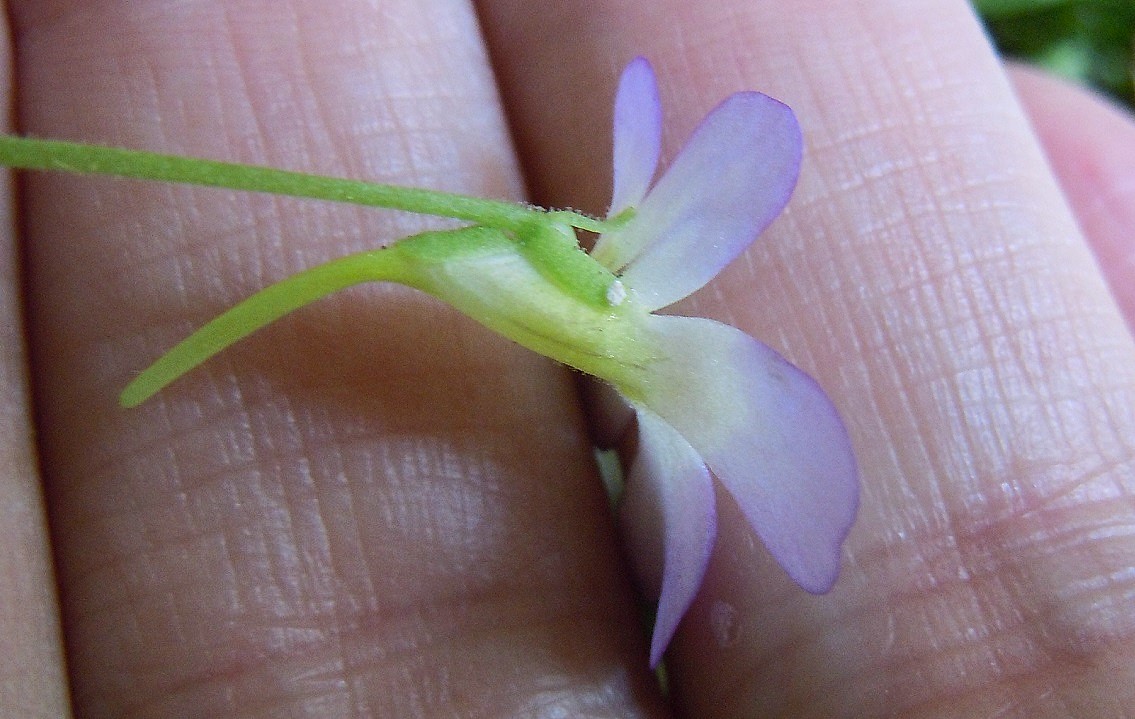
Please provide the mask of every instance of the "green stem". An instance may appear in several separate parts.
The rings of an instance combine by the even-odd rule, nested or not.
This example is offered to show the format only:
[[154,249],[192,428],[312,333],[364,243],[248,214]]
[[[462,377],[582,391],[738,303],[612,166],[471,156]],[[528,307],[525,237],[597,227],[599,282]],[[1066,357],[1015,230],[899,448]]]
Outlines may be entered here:
[[607,230],[607,223],[575,212],[563,211],[550,212],[533,206],[436,191],[322,176],[257,166],[200,159],[151,152],[78,143],[0,135],[0,164],[16,168],[100,174],[293,196],[401,210],[421,214],[449,217],[507,230],[515,230],[535,217],[545,218],[550,214],[574,227],[595,232]]

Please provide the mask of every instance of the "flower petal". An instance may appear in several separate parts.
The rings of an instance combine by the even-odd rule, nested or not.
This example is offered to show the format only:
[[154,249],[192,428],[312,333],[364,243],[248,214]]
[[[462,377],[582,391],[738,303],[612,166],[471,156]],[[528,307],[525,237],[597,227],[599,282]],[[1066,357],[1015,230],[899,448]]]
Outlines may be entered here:
[[[730,96],[705,118],[695,133],[639,207],[637,216],[612,239],[624,249],[619,258],[629,262],[622,279],[652,309],[667,306],[701,288],[750,244],[786,206],[798,176],[802,150],[801,132],[791,108],[761,93],[747,92]],[[600,258],[609,267],[616,267]]]
[[771,553],[797,583],[810,592],[822,593],[831,588],[838,574],[842,542],[854,519],[858,501],[857,469],[847,432],[829,399],[813,380],[769,348],[735,328],[706,319],[670,316],[652,316],[649,323],[670,356],[651,364],[648,381],[637,398],[628,387],[630,398],[646,405],[685,437],[732,495]]
[[[657,591],[659,598],[650,651],[650,665],[656,666],[700,587],[709,561],[716,533],[715,499],[711,476],[699,455],[677,431],[649,410],[639,407],[637,411],[639,426],[639,450],[632,465],[621,507],[624,524],[630,534],[630,547],[639,549],[636,566],[647,591]],[[662,547],[662,575],[659,581],[656,567],[650,565],[650,556],[660,540]]]
[[629,207],[636,206],[642,201],[655,175],[660,152],[662,119],[661,106],[655,75],[649,62],[644,57],[637,57],[628,64],[621,76],[615,102],[613,127],[613,194],[608,217],[613,217]]

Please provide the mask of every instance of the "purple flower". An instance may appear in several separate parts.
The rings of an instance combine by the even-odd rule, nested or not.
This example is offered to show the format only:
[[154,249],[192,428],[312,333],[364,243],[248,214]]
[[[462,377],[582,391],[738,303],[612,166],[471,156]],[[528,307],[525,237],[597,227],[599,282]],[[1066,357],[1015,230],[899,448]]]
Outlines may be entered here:
[[[643,324],[666,351],[635,384],[613,383],[635,408],[641,442],[628,479],[628,502],[655,497],[651,511],[661,526],[663,566],[650,663],[656,665],[701,585],[712,550],[716,528],[713,477],[723,484],[774,557],[800,586],[813,594],[829,591],[837,578],[841,546],[857,512],[858,474],[846,430],[831,402],[815,382],[768,347],[736,329],[708,319],[649,314]],[[783,209],[796,183],[802,149],[801,132],[790,108],[754,91],[734,94],[709,113],[659,181],[651,186],[659,154],[661,111],[653,70],[641,57],[626,67],[619,86],[614,117],[614,189],[610,216],[633,212],[626,225],[601,237],[591,255],[618,276],[632,299],[652,312],[698,290],[747,247]],[[642,505],[633,510],[641,521]]]
[[[857,508],[857,470],[846,431],[832,404],[813,380],[764,345],[735,328],[706,319],[654,314],[705,285],[756,238],[786,205],[797,178],[802,149],[801,133],[790,108],[754,91],[734,94],[709,113],[662,177],[652,185],[659,154],[662,115],[652,68],[641,58],[625,69],[616,100],[614,128],[614,191],[609,219],[601,222],[569,212],[553,212],[425,191],[373,186],[374,204],[458,217],[475,223],[458,229],[418,234],[379,249],[337,259],[275,283],[214,319],[139,374],[122,393],[121,403],[132,407],[240,337],[324,295],[363,281],[399,282],[428,292],[518,343],[611,383],[636,410],[641,447],[630,471],[626,506],[643,524],[659,525],[664,546],[657,618],[651,646],[651,663],[656,665],[703,580],[716,533],[714,477],[730,492],[753,528],[789,575],[807,591],[826,592],[836,580],[842,543]],[[303,196],[353,199],[368,187],[329,179],[161,156],[161,167],[183,168],[160,177],[255,189],[293,188]],[[590,255],[580,250],[575,233],[575,227],[606,228]],[[100,154],[97,148],[66,145],[63,150]]]

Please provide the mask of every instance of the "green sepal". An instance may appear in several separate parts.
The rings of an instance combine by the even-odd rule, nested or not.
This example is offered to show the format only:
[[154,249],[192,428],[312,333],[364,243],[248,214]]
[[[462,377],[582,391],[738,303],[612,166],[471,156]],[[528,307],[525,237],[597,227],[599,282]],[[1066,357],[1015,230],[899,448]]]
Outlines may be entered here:
[[518,235],[518,244],[523,254],[538,271],[563,290],[598,308],[606,309],[612,305],[609,294],[613,284],[618,281],[614,274],[590,256],[580,246],[572,227],[559,223],[531,222],[524,227]]

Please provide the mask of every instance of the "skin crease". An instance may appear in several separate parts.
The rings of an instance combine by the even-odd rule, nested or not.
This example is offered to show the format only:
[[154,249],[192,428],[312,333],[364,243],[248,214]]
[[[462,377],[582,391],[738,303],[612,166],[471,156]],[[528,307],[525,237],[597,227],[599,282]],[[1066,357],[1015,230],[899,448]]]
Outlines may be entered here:
[[522,169],[533,200],[602,212],[609,186],[609,101],[618,70],[636,53],[650,56],[662,81],[669,154],[710,107],[734,89],[760,89],[791,104],[803,122],[808,145],[801,184],[786,213],[754,248],[676,311],[727,320],[774,346],[818,378],[847,417],[863,472],[862,508],[835,591],[817,598],[796,589],[755,541],[723,494],[714,562],[667,658],[677,706],[668,708],[653,689],[631,589],[594,471],[572,375],[410,292],[366,287],[328,300],[238,346],[135,411],[117,409],[113,397],[136,369],[234,301],[293,271],[427,227],[429,221],[326,205],[102,179],[28,175],[22,180],[21,237],[9,217],[3,306],[11,329],[18,315],[14,257],[21,256],[34,406],[23,397],[25,361],[6,340],[0,542],[20,549],[0,562],[0,715],[58,717],[67,699],[29,429],[34,412],[74,709],[79,716],[691,716],[1104,717],[1135,713],[1133,657],[1135,365],[1131,338],[1088,246],[1106,260],[1133,223],[1116,211],[1107,234],[1085,219],[1092,196],[1126,192],[1122,172],[1075,172],[1135,148],[1130,125],[1062,86],[1024,79],[1017,85],[1088,238],[1078,232],[1011,88],[963,2],[574,2],[402,0],[388,1],[11,2],[17,127],[28,134],[120,144],[520,199]]

